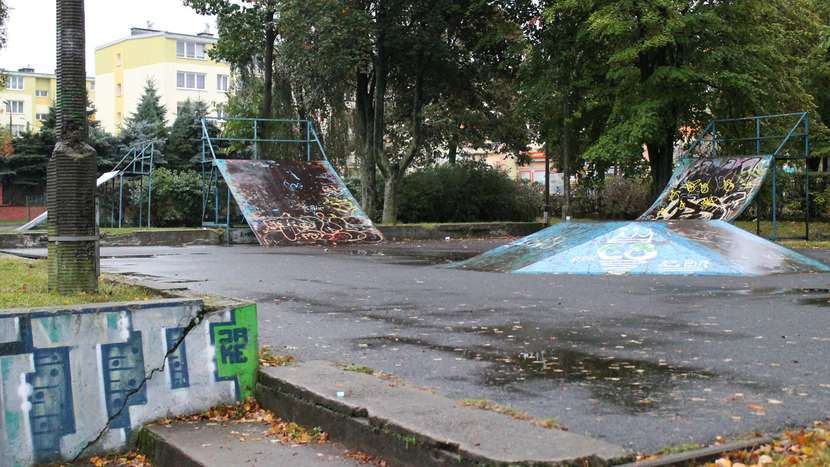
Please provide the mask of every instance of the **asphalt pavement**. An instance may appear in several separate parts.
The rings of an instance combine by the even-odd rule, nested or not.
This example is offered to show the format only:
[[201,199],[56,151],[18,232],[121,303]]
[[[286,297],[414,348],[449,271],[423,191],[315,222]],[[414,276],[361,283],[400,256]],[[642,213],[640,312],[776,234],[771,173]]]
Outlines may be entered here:
[[749,278],[725,277],[528,276],[446,269],[443,264],[491,247],[498,242],[457,241],[340,248],[304,247],[263,249],[257,246],[103,249],[103,271],[126,273],[195,290],[257,301],[261,343],[304,360],[323,360],[358,364],[381,370],[455,399],[490,399],[528,412],[538,418],[554,418],[574,432],[589,435],[645,453],[680,443],[713,441],[718,435],[733,438],[805,424],[830,416],[830,276],[825,274],[781,275]]

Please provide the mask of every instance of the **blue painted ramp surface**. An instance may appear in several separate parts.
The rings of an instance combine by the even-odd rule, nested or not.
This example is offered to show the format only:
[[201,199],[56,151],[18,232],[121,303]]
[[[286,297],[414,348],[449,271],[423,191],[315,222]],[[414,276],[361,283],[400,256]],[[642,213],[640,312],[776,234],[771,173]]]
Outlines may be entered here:
[[632,222],[582,223],[567,223],[559,224],[451,267],[475,270],[529,274],[640,275],[711,275],[756,276],[780,273],[811,272],[830,272],[830,267],[813,259],[756,236],[722,221],[637,221]]

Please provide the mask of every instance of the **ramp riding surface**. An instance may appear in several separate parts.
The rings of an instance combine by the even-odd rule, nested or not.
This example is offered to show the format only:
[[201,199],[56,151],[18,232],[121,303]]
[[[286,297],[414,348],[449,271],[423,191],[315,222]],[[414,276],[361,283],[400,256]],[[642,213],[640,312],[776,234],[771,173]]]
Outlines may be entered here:
[[382,241],[382,235],[375,227],[327,161],[298,162],[274,161],[216,160],[215,163],[225,180],[242,213],[261,245],[266,246],[297,244],[377,242]]
[[685,158],[675,170],[666,188],[653,205],[638,219],[645,220],[695,219],[734,221],[748,207],[761,187],[772,162],[773,156],[748,156],[742,157]]
[[649,222],[632,222],[584,223],[565,223],[556,225],[453,266],[473,270],[530,274],[598,274],[621,275],[627,274],[674,275],[715,275],[756,276],[780,273],[813,272],[829,272],[830,267],[810,258],[742,230],[723,221],[681,221]]

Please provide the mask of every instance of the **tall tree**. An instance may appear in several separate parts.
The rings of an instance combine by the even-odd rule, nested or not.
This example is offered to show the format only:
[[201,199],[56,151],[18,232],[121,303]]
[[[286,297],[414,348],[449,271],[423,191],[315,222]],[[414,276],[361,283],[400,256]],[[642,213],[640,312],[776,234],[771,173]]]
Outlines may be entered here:
[[699,126],[713,115],[733,115],[779,113],[783,111],[812,110],[813,104],[798,74],[798,55],[816,27],[815,17],[806,0],[750,0],[738,2],[694,2],[686,0],[595,0],[584,4],[591,10],[583,29],[591,45],[604,48],[608,53],[606,80],[596,84],[608,100],[611,109],[602,135],[587,153],[590,158],[638,154],[643,143],[647,148],[655,193],[663,188],[671,175],[674,150],[680,125]]
[[[305,82],[327,83],[348,80],[354,87],[356,132],[362,163],[362,201],[368,212],[374,205],[377,172],[381,173],[385,181],[383,222],[396,222],[398,185],[404,174],[418,159],[431,157],[434,144],[442,138],[452,139],[455,129],[448,131],[448,126],[460,129],[466,116],[461,94],[469,101],[481,101],[480,85],[494,80],[478,79],[498,65],[508,68],[510,61],[498,61],[510,55],[503,52],[510,37],[520,36],[497,3],[468,0],[461,1],[437,0],[426,1],[386,0],[336,2],[332,0],[286,0],[280,23],[288,56],[308,55],[306,61],[319,64],[299,71]],[[447,117],[444,108],[452,108],[457,115]]]
[[96,152],[87,142],[87,135],[84,0],[57,0],[57,65],[56,126],[57,142],[48,166],[47,189],[49,215],[48,220],[48,263],[49,289],[62,294],[97,291],[99,266],[97,251],[97,230],[95,219]]
[[119,149],[122,153],[135,144],[153,142],[155,149],[155,156],[158,163],[164,163],[164,149],[168,135],[166,115],[167,109],[161,102],[161,98],[152,79],[148,79],[145,85],[144,91],[134,112],[127,118],[119,136],[121,143]]
[[200,156],[202,129],[201,121],[208,113],[207,105],[200,101],[193,101],[189,99],[180,105],[176,118],[171,127],[165,150],[165,155],[168,167],[172,169],[195,169],[195,163],[199,160]]

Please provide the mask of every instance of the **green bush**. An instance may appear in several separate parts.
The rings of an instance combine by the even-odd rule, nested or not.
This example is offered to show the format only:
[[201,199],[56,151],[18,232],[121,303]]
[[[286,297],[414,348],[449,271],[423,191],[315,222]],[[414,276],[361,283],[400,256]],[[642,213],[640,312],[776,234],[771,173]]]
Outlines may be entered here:
[[437,222],[512,221],[532,221],[541,215],[542,195],[527,183],[514,181],[506,174],[482,163],[472,162],[463,162],[453,165],[443,165],[430,167],[407,175],[402,181],[399,198],[399,221],[406,223]]
[[601,191],[601,197],[602,203],[600,213],[604,219],[632,219],[636,218],[646,211],[652,203],[650,191],[650,182],[637,178],[627,178],[620,176],[613,176],[606,179]]
[[202,181],[199,173],[192,170],[176,171],[164,168],[159,168],[154,171],[153,180],[153,225],[157,227],[189,227],[201,225],[202,207]]

